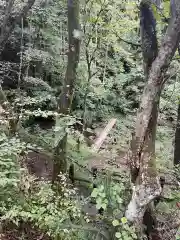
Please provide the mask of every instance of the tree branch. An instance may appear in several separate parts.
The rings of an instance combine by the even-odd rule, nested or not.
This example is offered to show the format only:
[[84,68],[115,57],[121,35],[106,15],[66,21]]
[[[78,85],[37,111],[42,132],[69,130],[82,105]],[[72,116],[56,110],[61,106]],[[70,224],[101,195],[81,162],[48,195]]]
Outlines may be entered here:
[[121,37],[115,32],[114,33],[119,40],[124,42],[130,45],[138,47],[141,47],[141,44],[135,43],[128,40],[126,40]]

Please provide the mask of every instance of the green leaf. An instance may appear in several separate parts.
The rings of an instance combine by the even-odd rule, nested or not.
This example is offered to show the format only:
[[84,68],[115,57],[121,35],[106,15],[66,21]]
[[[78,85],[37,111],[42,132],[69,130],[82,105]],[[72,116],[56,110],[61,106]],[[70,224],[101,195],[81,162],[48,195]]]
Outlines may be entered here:
[[101,185],[99,189],[102,193],[104,190],[104,185]]
[[125,240],[128,236],[128,235],[127,231],[124,231],[124,229],[121,233],[124,239],[125,237]]
[[104,210],[106,210],[107,206],[107,204],[106,203],[102,203],[102,205],[101,205]]
[[116,232],[115,235],[116,238],[120,239],[121,237],[121,233],[120,232]]
[[115,219],[114,221],[113,219],[112,225],[115,227],[119,225],[120,225],[119,221]]
[[101,194],[100,192],[100,196],[103,198],[107,197],[106,196],[104,192],[102,192]]
[[104,200],[100,197],[96,198],[96,203],[98,204],[102,204],[102,200]]
[[119,197],[118,196],[117,201],[120,205],[121,204],[123,203],[123,199]]
[[97,203],[96,206],[97,209],[99,210],[102,206],[102,204],[101,203]]
[[126,217],[122,217],[121,220],[122,223],[125,224],[127,223],[127,218]]
[[96,188],[94,188],[92,194],[91,192],[91,197],[96,198],[98,194],[98,189]]
[[136,234],[132,232],[131,235],[133,238],[133,239],[137,239],[137,235]]

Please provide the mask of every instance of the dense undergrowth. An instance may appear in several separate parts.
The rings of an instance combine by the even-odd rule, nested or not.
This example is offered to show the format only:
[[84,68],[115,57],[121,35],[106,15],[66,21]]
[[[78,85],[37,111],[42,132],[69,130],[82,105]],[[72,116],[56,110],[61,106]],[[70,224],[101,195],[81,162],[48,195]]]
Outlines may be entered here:
[[[67,23],[65,2],[56,0],[42,7],[37,2],[30,15],[23,20],[16,27],[3,53],[1,78],[3,82],[0,94],[5,93],[5,104],[12,106],[4,111],[0,109],[1,116],[0,137],[0,222],[3,236],[6,240],[9,232],[12,239],[14,235],[18,239],[31,239],[31,232],[35,234],[34,239],[63,239],[72,240],[95,239],[119,239],[126,240],[137,239],[134,227],[129,224],[124,216],[125,209],[130,198],[131,190],[130,176],[125,155],[129,148],[132,130],[134,126],[135,118],[144,84],[144,75],[141,60],[141,50],[138,44],[139,40],[138,27],[138,12],[135,4],[123,0],[120,4],[116,1],[90,1],[82,3],[81,16],[81,22],[84,33],[72,107],[72,114],[67,116],[60,116],[57,107],[66,69],[67,57]],[[179,62],[177,58],[171,65],[169,72],[169,81],[162,95],[156,141],[156,148],[157,168],[162,176],[167,175],[170,183],[175,182],[172,188],[169,184],[165,192],[165,201],[157,205],[157,215],[162,217],[158,222],[171,230],[171,226],[167,224],[171,216],[175,223],[179,215],[177,204],[180,200],[179,187],[174,187],[178,180],[179,169],[173,169],[173,143],[177,113],[177,106],[179,94]],[[69,181],[69,174],[60,174],[59,179],[60,184],[52,185],[52,166],[56,145],[66,132],[68,135],[67,157],[69,166],[74,163],[73,181]],[[111,132],[98,153],[94,152],[91,146],[97,136],[111,118],[116,118],[117,122],[115,127]],[[13,119],[18,119],[18,123],[14,132],[11,131]],[[92,170],[93,166],[97,167],[97,177],[93,178]],[[86,135],[82,130],[82,125],[86,125]],[[175,236],[176,232],[172,232],[168,240]],[[14,231],[18,231],[17,237]]]

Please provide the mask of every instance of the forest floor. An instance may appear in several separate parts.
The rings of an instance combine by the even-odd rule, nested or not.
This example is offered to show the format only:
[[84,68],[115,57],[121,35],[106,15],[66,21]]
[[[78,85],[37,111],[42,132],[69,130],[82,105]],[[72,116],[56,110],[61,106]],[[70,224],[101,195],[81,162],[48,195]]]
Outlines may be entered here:
[[[103,143],[98,153],[94,153],[90,147],[87,148],[89,152],[89,156],[82,165],[88,166],[89,171],[92,167],[96,167],[99,171],[104,170],[108,170],[119,173],[125,172],[127,174],[129,171],[127,159],[127,154],[129,146],[130,135],[132,126],[131,119],[128,123],[127,119],[123,120],[122,119],[118,121],[116,126],[112,129],[107,137]],[[47,179],[51,178],[52,174],[52,162],[46,154],[42,153],[34,152],[30,152],[27,157],[25,161],[29,170],[30,174],[35,174],[39,178],[43,178]],[[157,140],[156,143],[158,163],[158,169],[164,168],[164,164],[165,160],[161,161],[165,155],[166,158],[172,159],[172,139],[171,137],[172,129],[168,127],[163,126],[158,128]],[[4,234],[0,235],[0,240],[17,240],[21,239],[34,240],[49,240],[49,237],[44,234],[40,231],[29,226],[26,226],[20,229],[15,228],[11,230],[6,230]],[[107,123],[108,122],[104,122],[94,129],[95,134],[97,139],[103,130]],[[90,215],[96,215],[97,211],[91,206],[85,206],[85,211]],[[166,161],[165,167],[173,166],[171,163]]]
[[[105,170],[111,170],[112,172],[116,171],[117,172],[128,171],[127,162],[126,149],[122,150],[119,150],[119,143],[116,131],[116,127],[114,127],[103,143],[98,153],[91,153],[91,147],[87,148],[90,153],[88,159],[84,163],[90,171],[92,167],[97,167],[98,171]],[[25,159],[25,163],[29,171],[29,173],[35,175],[35,177],[42,179],[51,179],[52,175],[52,169],[53,165],[49,158],[45,153],[32,151],[28,153],[27,157]],[[35,229],[29,225],[18,228],[13,225],[5,228],[4,233],[0,235],[0,240],[16,240],[23,239],[32,240],[48,240],[50,238],[37,229]],[[88,216],[93,216],[97,214],[97,209],[96,211],[95,206],[90,203],[82,208],[90,215]],[[97,127],[94,131],[96,134],[96,138],[98,138],[100,134],[103,130],[107,122]]]
[[12,226],[13,225],[7,227],[7,229],[5,229],[3,234],[0,234],[0,240],[48,240],[52,239],[41,231],[35,228],[30,225],[26,224],[27,225],[22,227],[16,228],[18,227]]

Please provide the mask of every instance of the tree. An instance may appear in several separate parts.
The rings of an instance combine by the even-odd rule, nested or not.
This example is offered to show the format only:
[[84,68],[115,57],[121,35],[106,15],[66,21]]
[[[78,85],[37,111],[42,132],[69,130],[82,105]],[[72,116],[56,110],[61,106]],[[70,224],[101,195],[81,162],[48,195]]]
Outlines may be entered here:
[[135,128],[132,139],[129,159],[131,167],[132,180],[134,184],[132,198],[128,206],[126,213],[126,217],[131,221],[138,225],[142,222],[145,211],[153,199],[161,193],[161,189],[157,175],[156,168],[156,163],[154,154],[156,130],[158,111],[160,95],[166,81],[165,73],[178,46],[180,38],[180,30],[179,26],[180,22],[180,2],[176,1],[176,12],[169,24],[157,56],[153,62],[148,77],[148,81],[144,89],[140,105],[137,116]]
[[[151,4],[151,2],[143,1],[142,1],[140,5],[140,23],[142,51],[143,58],[144,70],[145,80],[148,81],[149,73],[153,62],[157,56],[158,52],[158,46],[156,30],[156,20],[154,16]],[[151,207],[149,206],[148,206],[144,214],[143,221],[144,225],[146,225],[146,233],[148,237],[151,233],[153,228],[154,220]],[[156,122],[153,123],[151,130],[152,134],[148,144],[152,146],[151,148],[152,154],[153,156],[155,153],[155,149],[156,127]],[[156,114],[157,116],[157,104],[154,104],[154,108],[152,112],[152,119],[157,119]],[[158,4],[158,8],[160,3],[155,1],[154,4]]]
[[[177,117],[177,121],[176,125],[175,138],[174,153],[174,165],[176,165],[180,163],[180,147],[179,149],[180,141],[180,103],[178,104]],[[176,11],[176,9],[175,2],[173,1],[171,1],[171,16],[175,16],[174,15]],[[180,54],[180,51],[179,52]]]
[[[6,1],[5,11],[2,25],[0,31],[0,56],[2,52],[3,51],[6,44],[16,25],[16,24],[20,23],[22,18],[24,18],[28,13],[28,12],[32,7],[35,2],[35,0],[28,0],[28,2],[23,6],[21,11],[17,13],[14,14],[12,10],[14,5],[14,0],[8,0],[10,1]],[[9,118],[10,132],[14,134],[16,131],[16,129],[18,121],[14,116],[13,111],[7,100],[5,93],[3,91],[1,84],[0,85],[0,103],[3,107],[4,108],[9,110],[10,114]]]
[[[79,0],[68,0],[68,25],[69,43],[68,60],[66,73],[63,88],[59,100],[58,112],[64,116],[67,116],[71,111],[71,106],[73,98],[74,89],[74,85],[76,80],[76,73],[78,65],[79,59],[80,46],[81,34],[79,22]],[[57,178],[59,173],[62,172],[62,173],[66,172],[67,168],[66,152],[67,140],[67,136],[66,129],[64,129],[64,135],[62,139],[60,140],[55,148],[54,156],[53,177],[53,182],[58,179]]]
[[174,165],[176,165],[180,163],[180,147],[179,149],[180,143],[180,102],[178,105],[177,115],[178,113],[177,120],[175,135],[175,139],[174,152]]
[[14,15],[12,12],[12,9],[14,4],[14,0],[9,0],[11,1],[6,1],[6,5],[5,14],[3,21],[2,28],[1,26],[0,43],[0,55],[3,50],[8,40],[16,25],[16,24],[20,23],[22,18],[24,18],[27,14],[28,12],[32,7],[35,2],[35,0],[28,0],[28,2],[23,6],[22,10]]

